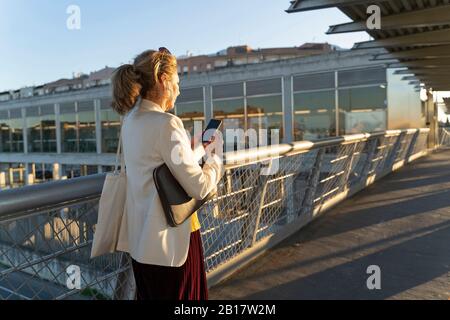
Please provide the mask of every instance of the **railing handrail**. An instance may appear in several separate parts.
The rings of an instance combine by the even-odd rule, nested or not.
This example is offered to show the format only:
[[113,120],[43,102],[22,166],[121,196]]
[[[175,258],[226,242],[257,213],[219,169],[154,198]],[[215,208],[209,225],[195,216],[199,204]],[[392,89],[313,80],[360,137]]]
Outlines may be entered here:
[[[29,214],[43,211],[67,205],[71,203],[98,198],[101,194],[106,173],[102,173],[65,180],[60,180],[13,189],[5,190],[0,192],[0,220],[18,219]],[[315,141],[307,141],[307,140],[255,148],[224,153],[224,158],[225,168],[236,167],[256,160],[261,161],[272,157],[295,153],[304,152],[313,149],[338,145],[345,143],[368,139],[372,137],[398,135],[402,133],[412,134],[418,132],[428,132],[430,128],[390,130],[369,133],[361,133],[328,138]]]

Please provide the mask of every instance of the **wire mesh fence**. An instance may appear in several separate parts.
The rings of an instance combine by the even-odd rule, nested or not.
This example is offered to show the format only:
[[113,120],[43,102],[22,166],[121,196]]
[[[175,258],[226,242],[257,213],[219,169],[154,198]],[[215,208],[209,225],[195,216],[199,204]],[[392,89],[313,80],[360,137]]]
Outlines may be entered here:
[[[369,176],[392,170],[393,165],[425,150],[428,130],[403,130],[376,135],[364,135],[327,144],[315,144],[309,148],[301,148],[275,156],[226,165],[226,171],[218,186],[217,196],[204,205],[198,212],[205,257],[206,271],[210,273],[290,224],[296,223],[301,219],[308,221],[312,219],[314,209],[362,182]],[[0,218],[0,299],[134,299],[134,283],[129,256],[125,253],[117,253],[93,259],[89,258],[97,216],[98,198],[67,205],[61,204],[50,210],[17,215],[13,218]]]

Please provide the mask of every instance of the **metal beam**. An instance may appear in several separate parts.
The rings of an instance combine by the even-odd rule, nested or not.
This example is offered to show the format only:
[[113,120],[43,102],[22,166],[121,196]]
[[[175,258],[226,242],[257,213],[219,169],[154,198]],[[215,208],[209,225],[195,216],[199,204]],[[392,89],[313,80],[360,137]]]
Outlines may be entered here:
[[418,78],[414,76],[405,76],[400,79],[403,81],[412,81],[417,80],[418,82]]
[[367,3],[372,4],[378,1],[358,0],[297,0],[295,1],[291,1],[291,6],[285,11],[288,13],[301,12],[334,7],[341,6],[347,6]]
[[373,60],[387,60],[398,59],[402,58],[404,59],[425,58],[433,58],[450,57],[450,45],[440,45],[436,46],[431,46],[423,48],[403,50],[398,52],[390,53],[375,54]]
[[361,49],[383,47],[393,47],[416,46],[424,45],[441,44],[450,44],[450,29],[443,29],[439,30],[417,33],[403,36],[392,37],[383,39],[379,39],[370,41],[355,43],[352,49]]
[[[388,15],[381,16],[381,29],[384,30],[417,27],[427,27],[439,25],[446,25],[450,24],[450,5],[444,5],[442,6],[434,7],[421,10],[416,10],[398,14]],[[326,34],[332,34],[362,31],[367,31],[366,20],[360,20],[360,21],[330,26]]]
[[450,69],[448,68],[444,68],[442,69],[436,69],[432,70],[426,69],[428,70],[419,69],[409,70],[413,73],[417,75],[423,75],[436,76],[434,75],[440,76],[440,75],[449,77],[450,80]]
[[429,68],[429,69],[446,67],[450,66],[450,57],[448,58],[424,59],[420,60],[406,61],[401,61],[394,63],[388,63],[389,67],[392,68],[408,67],[411,68],[421,68],[425,69]]
[[407,69],[403,70],[398,70],[394,71],[394,74],[398,75],[401,74],[399,75],[406,74],[413,74],[413,72],[411,70]]

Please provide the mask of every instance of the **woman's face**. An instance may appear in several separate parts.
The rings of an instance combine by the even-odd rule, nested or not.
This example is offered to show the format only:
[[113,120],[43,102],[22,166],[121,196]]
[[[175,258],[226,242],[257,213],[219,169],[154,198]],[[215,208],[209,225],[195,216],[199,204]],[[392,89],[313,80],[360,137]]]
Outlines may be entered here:
[[170,110],[174,107],[175,103],[176,100],[180,93],[179,88],[179,77],[177,73],[176,73],[170,78],[172,79],[167,80],[166,85],[166,111]]

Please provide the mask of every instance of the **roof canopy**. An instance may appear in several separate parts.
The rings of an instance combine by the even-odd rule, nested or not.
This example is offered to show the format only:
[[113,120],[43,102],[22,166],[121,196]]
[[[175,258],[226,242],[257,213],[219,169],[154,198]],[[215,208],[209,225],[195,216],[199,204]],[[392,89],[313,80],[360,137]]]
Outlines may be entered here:
[[[336,7],[349,17],[353,22],[331,26],[326,34],[331,34],[364,31],[370,34],[374,40],[356,43],[352,49],[373,48],[385,47],[387,54],[374,54],[373,59],[387,62],[389,66],[399,68],[404,67],[409,69],[397,72],[407,75],[403,79],[423,83],[428,87],[438,91],[450,90],[450,0],[391,0],[387,1],[367,0],[297,0],[291,2],[291,6],[286,11],[290,13]],[[380,29],[368,29],[365,22],[372,13],[366,13],[369,5],[376,5],[381,9]]]

